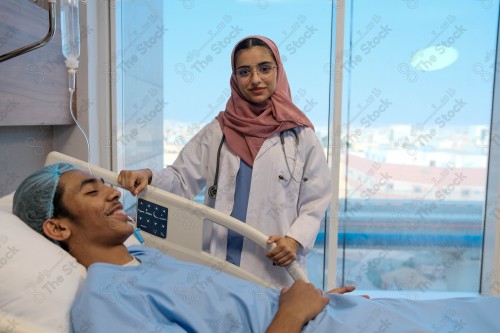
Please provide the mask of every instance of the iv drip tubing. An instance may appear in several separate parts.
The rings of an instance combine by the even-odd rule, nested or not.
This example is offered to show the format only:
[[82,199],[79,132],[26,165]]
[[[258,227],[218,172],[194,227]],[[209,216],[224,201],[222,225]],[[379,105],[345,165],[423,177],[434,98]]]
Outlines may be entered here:
[[91,153],[90,144],[87,136],[85,132],[78,122],[75,116],[74,115],[72,106],[73,94],[74,90],[72,89],[70,89],[70,114],[76,124],[82,133],[85,139],[87,144],[88,154],[88,169],[90,174],[93,175],[91,168],[91,163],[90,165],[91,157]]

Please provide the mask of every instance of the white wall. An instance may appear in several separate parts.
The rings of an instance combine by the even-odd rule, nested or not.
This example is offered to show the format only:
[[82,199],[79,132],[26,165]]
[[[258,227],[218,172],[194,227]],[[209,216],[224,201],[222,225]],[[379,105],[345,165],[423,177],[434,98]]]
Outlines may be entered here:
[[[109,1],[80,1],[81,51],[77,76],[77,117],[80,124],[90,141],[91,160],[93,164],[112,169],[111,160],[111,127],[110,68],[109,17]],[[88,156],[87,142],[79,128],[75,124],[65,126],[0,126],[0,196],[10,193],[18,186],[21,181],[33,171],[42,166],[48,153],[52,150],[56,150],[79,159],[87,160]],[[57,25],[61,26],[58,20]]]

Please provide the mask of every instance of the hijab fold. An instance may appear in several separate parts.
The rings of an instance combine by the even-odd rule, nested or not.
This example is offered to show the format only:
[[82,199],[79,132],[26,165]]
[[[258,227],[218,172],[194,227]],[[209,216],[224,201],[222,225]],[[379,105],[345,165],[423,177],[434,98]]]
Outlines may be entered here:
[[230,81],[231,95],[226,105],[226,109],[218,114],[217,119],[226,138],[226,142],[231,150],[248,164],[252,166],[259,151],[265,140],[276,133],[299,126],[305,126],[315,129],[307,117],[292,101],[290,89],[277,46],[268,38],[261,36],[249,36],[239,41],[236,45],[249,38],[256,38],[262,40],[272,51],[277,63],[277,78],[276,90],[268,100],[258,105],[253,104],[244,99],[239,89],[235,72],[235,49],[233,49],[231,57],[232,73]]

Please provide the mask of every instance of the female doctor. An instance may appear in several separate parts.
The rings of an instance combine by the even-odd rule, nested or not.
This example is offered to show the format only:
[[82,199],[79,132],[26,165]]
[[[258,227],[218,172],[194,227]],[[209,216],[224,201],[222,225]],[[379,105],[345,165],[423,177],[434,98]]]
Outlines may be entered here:
[[293,281],[286,270],[276,266],[287,266],[295,260],[306,273],[306,256],[312,249],[331,196],[331,180],[324,152],[311,123],[302,111],[292,102],[290,89],[277,47],[273,41],[261,36],[250,36],[238,42],[231,55],[232,74],[230,79],[231,95],[224,110],[186,144],[173,164],[155,172],[148,169],[121,171],[117,182],[136,195],[149,184],[187,198],[193,198],[205,188],[205,204],[234,217],[269,236],[268,243],[276,243],[276,247],[268,252],[237,234],[217,225],[206,227],[207,245],[211,253],[233,263],[276,286],[289,286]]

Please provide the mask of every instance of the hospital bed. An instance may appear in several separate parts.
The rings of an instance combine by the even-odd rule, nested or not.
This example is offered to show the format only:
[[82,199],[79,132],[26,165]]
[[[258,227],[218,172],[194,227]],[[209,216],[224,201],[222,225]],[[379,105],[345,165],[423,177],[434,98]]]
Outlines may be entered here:
[[[155,248],[178,259],[206,265],[238,277],[258,283],[264,286],[273,287],[269,282],[256,277],[252,274],[226,261],[211,255],[202,249],[203,237],[203,228],[206,223],[215,223],[237,232],[265,249],[271,249],[277,245],[267,243],[268,236],[226,214],[196,202],[153,187],[149,185],[146,190],[138,195],[138,205],[136,221],[145,245]],[[47,157],[45,165],[61,162],[69,163],[77,166],[84,170],[88,170],[88,163],[57,152],[50,152]],[[120,187],[117,181],[118,175],[106,169],[94,166],[89,167],[94,176],[102,178],[105,182],[116,187]],[[286,268],[294,280],[301,279],[308,282],[307,277],[295,261]],[[154,214],[159,211],[166,211],[158,217]]]
[[[57,332],[69,332],[69,310],[72,301],[86,276],[86,270],[64,251],[37,234],[14,216],[11,212],[13,193],[0,199],[0,271],[1,296],[0,301],[0,332],[50,332],[57,326]],[[227,273],[256,283],[264,287],[274,287],[269,283],[234,265],[203,251],[203,226],[208,223],[216,223],[238,232],[263,248],[269,249],[277,245],[267,243],[267,236],[247,225],[227,215],[198,203],[172,194],[153,187],[149,186],[138,197],[138,206],[136,219],[144,245],[153,247],[175,258],[208,266]],[[61,162],[70,163],[79,167],[83,170],[90,170],[94,176],[102,178],[108,184],[118,187],[117,174],[103,168],[90,165],[86,162],[57,152],[50,152],[46,158],[45,165]],[[307,277],[296,262],[286,268],[294,280],[301,279],[308,281]],[[143,206],[148,206],[164,210],[165,214],[157,215]],[[132,235],[125,245],[134,245],[140,242]],[[150,222],[142,222],[148,218]]]
[[[86,271],[70,255],[29,228],[10,212],[12,194],[0,199],[0,332],[70,332],[69,312],[73,301],[86,277]],[[331,332],[423,332],[411,329],[425,323],[426,332],[500,332],[500,321],[497,316],[500,311],[500,298],[488,297],[426,301],[421,302],[407,299],[385,299],[367,300],[358,296],[340,295],[334,300]],[[211,222],[236,230],[263,247],[267,247],[266,236],[235,220],[207,207],[148,186],[138,199],[139,211],[141,202],[168,209],[166,228],[162,229],[144,225],[141,234],[146,244],[180,259],[204,264],[265,286],[267,283],[236,267],[210,255],[202,250],[203,224]],[[87,163],[52,151],[47,158],[46,163],[66,162],[74,164],[86,171]],[[115,186],[117,174],[91,165],[92,174]],[[299,268],[293,265],[287,269],[294,278],[305,278]],[[128,244],[137,244],[136,239],[130,238]],[[155,222],[160,223],[163,216]]]

